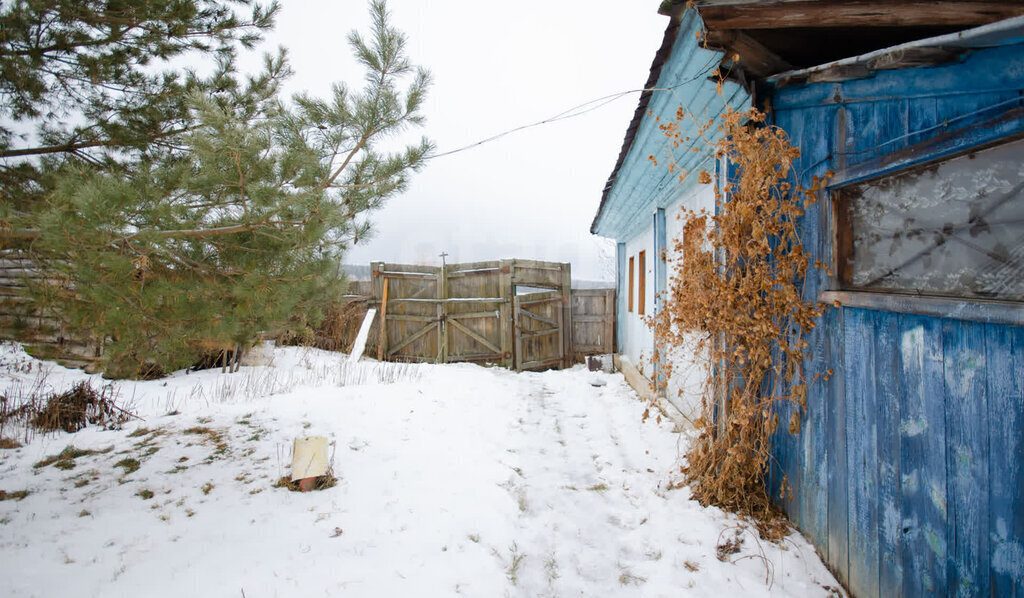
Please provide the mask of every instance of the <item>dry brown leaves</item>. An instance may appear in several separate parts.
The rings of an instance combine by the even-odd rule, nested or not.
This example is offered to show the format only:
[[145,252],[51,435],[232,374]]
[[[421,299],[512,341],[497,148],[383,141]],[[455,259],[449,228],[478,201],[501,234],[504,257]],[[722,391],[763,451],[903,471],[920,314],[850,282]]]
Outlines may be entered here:
[[[780,128],[765,124],[765,115],[753,109],[748,112],[727,112],[720,120],[718,141],[713,141],[719,156],[727,156],[732,172],[723,189],[716,188],[717,214],[683,211],[683,235],[672,242],[676,257],[670,265],[671,278],[661,311],[649,320],[660,347],[682,347],[695,331],[701,336],[696,353],[706,355],[708,381],[701,414],[697,421],[699,436],[690,448],[684,473],[699,501],[752,517],[764,535],[777,538],[783,528],[767,493],[766,480],[770,456],[770,438],[779,424],[773,404],[791,399],[801,410],[807,406],[804,365],[807,342],[803,340],[821,314],[820,306],[804,299],[802,285],[810,268],[817,266],[802,245],[798,223],[806,208],[814,203],[825,182],[816,178],[808,189],[794,182],[793,164],[800,154]],[[670,140],[680,128],[662,126]],[[799,431],[799,416],[789,423],[791,430]],[[671,361],[662,365],[667,377],[671,375]],[[701,172],[700,182],[710,182],[710,177]],[[702,136],[711,125],[700,126]],[[676,119],[687,118],[681,110]]]

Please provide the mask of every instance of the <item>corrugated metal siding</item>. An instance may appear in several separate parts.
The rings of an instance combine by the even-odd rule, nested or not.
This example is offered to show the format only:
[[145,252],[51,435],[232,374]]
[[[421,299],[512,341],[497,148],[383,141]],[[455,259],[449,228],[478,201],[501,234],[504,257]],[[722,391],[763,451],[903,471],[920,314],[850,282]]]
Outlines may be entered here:
[[[769,477],[776,497],[784,475],[794,491],[780,502],[796,524],[810,536],[828,562],[856,596],[987,595],[1024,595],[1024,472],[1020,457],[1024,452],[1024,327],[831,306],[810,339],[813,354],[806,370],[811,374],[833,369],[832,379],[811,386],[801,434],[794,436],[784,429],[791,410],[780,408],[780,429],[773,438],[774,463]],[[796,167],[805,181],[829,169],[855,171],[859,164],[873,169],[877,158],[954,129],[986,120],[1018,103],[1024,91],[1024,47],[1012,46],[972,52],[961,64],[886,72],[867,79],[776,90],[772,97],[775,123],[787,131],[803,153]],[[805,247],[824,260],[832,251],[830,212],[827,200],[807,213],[802,223]],[[807,298],[815,299],[829,282],[824,276],[807,281]]]
[[[649,114],[643,117],[630,149],[616,175],[607,201],[595,221],[593,233],[622,240],[630,239],[648,225],[654,209],[667,207],[679,196],[697,183],[696,174],[713,153],[707,141],[716,139],[719,134],[714,128],[701,137],[697,127],[716,118],[729,106],[741,111],[749,107],[749,93],[733,82],[725,82],[721,95],[711,77],[721,58],[721,53],[703,49],[698,40],[703,25],[693,9],[683,15],[670,57],[662,67],[656,87],[664,90],[653,92],[648,105]],[[658,125],[674,121],[677,108],[686,105],[694,118],[686,118],[681,124],[685,136],[690,137],[689,146],[682,145],[673,152],[678,158],[678,168],[671,174],[666,166],[669,143]],[[678,177],[681,172],[693,172],[681,183]],[[653,155],[659,161],[655,167],[648,158]]]

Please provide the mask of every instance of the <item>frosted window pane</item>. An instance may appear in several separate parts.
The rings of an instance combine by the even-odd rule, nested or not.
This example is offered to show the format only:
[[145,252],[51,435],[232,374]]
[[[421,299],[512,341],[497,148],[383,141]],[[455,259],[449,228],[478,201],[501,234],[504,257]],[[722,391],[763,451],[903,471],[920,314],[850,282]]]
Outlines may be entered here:
[[851,287],[901,290],[929,294],[1024,300],[1024,144],[1024,139],[967,155],[921,169],[850,187],[842,191],[852,238],[846,252],[849,262],[845,282]]

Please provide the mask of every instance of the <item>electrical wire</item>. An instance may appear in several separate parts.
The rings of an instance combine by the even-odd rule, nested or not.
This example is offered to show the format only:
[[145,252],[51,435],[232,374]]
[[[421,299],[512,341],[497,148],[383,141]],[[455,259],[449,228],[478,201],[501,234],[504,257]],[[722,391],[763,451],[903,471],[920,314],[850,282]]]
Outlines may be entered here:
[[714,57],[704,65],[701,71],[688,79],[669,87],[659,87],[636,89],[615,93],[594,99],[568,109],[560,113],[542,120],[510,129],[484,139],[456,149],[429,156],[427,160],[443,157],[466,151],[497,140],[516,132],[581,116],[598,109],[621,98],[637,93],[667,91],[671,92],[704,76],[712,71],[718,58]]

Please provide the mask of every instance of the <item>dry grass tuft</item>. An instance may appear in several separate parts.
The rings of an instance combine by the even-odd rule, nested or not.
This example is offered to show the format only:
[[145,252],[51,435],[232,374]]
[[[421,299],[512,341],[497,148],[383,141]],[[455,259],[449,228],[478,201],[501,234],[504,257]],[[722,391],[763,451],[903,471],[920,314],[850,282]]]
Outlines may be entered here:
[[9,424],[23,425],[44,433],[62,431],[73,433],[78,431],[90,424],[103,426],[107,428],[117,428],[130,419],[138,419],[135,414],[117,404],[113,386],[107,386],[97,391],[86,380],[76,384],[68,391],[41,396],[34,395],[16,405],[14,401],[4,400],[0,413],[0,428]]
[[0,501],[12,500],[16,500],[20,501],[27,497],[31,493],[27,490],[24,490],[8,492],[0,489]]
[[105,454],[111,452],[114,447],[112,446],[102,450],[78,449],[72,445],[68,445],[59,453],[55,455],[51,455],[38,462],[33,465],[34,468],[39,469],[51,465],[59,469],[67,470],[75,468],[75,460],[80,457],[98,454]]
[[[317,491],[328,489],[337,485],[338,480],[330,471],[325,475],[317,477],[312,490]],[[292,481],[290,476],[283,476],[272,486],[275,488],[284,488],[290,491],[296,492],[300,492],[299,481]]]

